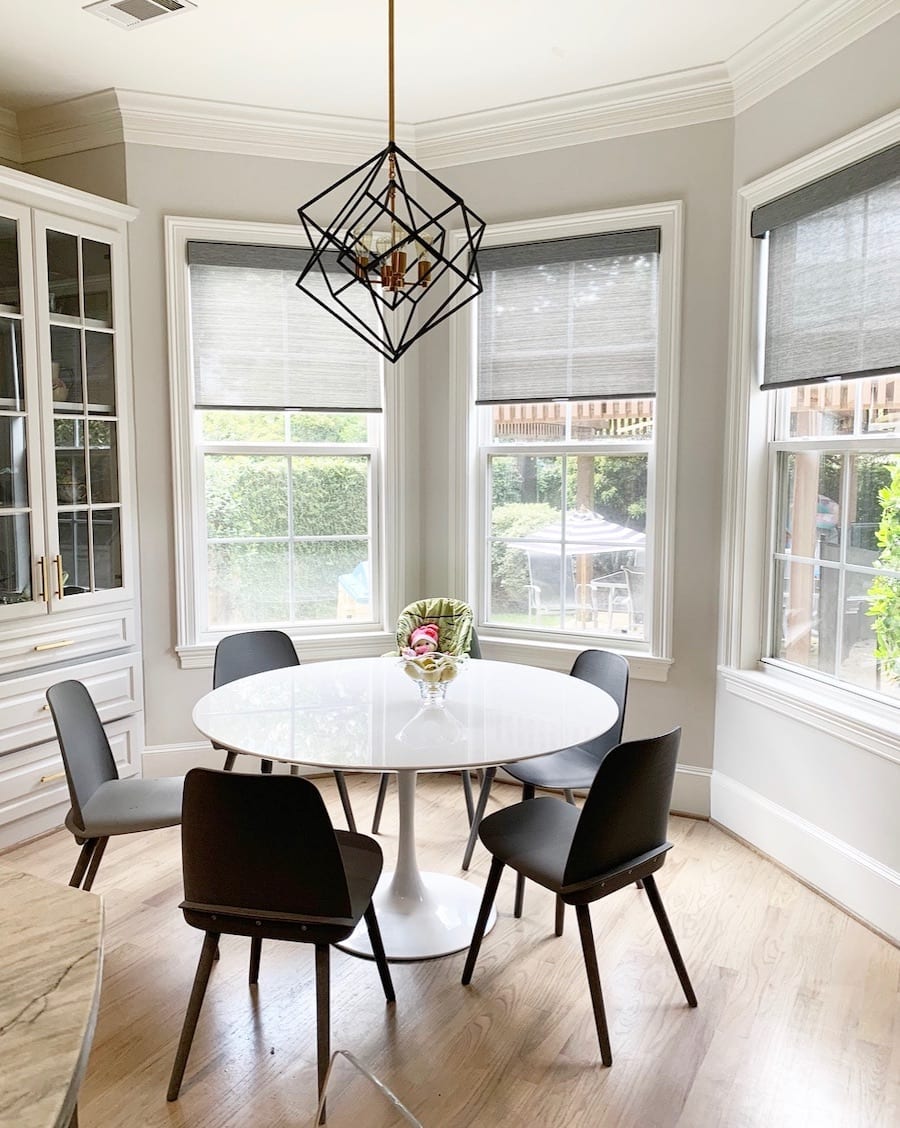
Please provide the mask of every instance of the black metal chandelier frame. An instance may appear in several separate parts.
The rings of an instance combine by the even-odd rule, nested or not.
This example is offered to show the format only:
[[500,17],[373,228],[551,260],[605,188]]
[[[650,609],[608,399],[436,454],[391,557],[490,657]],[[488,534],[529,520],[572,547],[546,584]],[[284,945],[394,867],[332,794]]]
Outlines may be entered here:
[[[395,142],[393,0],[388,0],[389,30],[389,139],[385,148],[297,209],[312,250],[296,285],[389,360],[395,362],[419,338],[483,292],[476,257],[486,225],[460,197],[399,148]],[[433,205],[430,209],[416,199],[406,182],[414,177],[425,179]],[[333,218],[324,225],[313,216],[327,205]],[[453,230],[463,234],[454,247]]]

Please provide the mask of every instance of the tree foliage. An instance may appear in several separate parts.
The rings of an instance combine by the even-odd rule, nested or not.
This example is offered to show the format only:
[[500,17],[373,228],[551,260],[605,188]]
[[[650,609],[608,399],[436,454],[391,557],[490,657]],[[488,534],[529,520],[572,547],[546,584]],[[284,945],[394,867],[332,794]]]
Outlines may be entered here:
[[[893,575],[881,575],[875,579],[868,593],[870,602],[867,614],[873,618],[876,641],[874,656],[882,662],[882,669],[893,678],[900,676],[900,577]],[[878,566],[900,574],[900,458],[894,457],[890,469],[890,482],[879,491],[881,518],[876,534],[876,541],[880,551]]]

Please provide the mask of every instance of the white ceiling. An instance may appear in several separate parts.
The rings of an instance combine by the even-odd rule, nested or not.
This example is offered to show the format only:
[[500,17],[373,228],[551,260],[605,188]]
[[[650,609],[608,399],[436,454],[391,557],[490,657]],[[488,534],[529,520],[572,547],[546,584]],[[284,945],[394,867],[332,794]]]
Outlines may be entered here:
[[[0,37],[0,107],[16,112],[112,88],[255,106],[375,119],[386,117],[387,0],[198,0],[198,9],[125,31],[81,10],[88,0],[0,0],[4,36]],[[813,19],[841,4],[835,0],[458,0],[396,0],[396,115],[399,122],[419,123],[723,63],[793,13]]]

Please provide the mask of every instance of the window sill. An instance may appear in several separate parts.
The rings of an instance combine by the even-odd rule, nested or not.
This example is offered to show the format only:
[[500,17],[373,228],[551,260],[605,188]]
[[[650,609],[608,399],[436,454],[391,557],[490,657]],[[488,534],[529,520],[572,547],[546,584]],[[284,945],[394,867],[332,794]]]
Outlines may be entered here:
[[[358,657],[375,657],[386,653],[397,647],[394,634],[381,631],[361,631],[353,634],[310,636],[291,636],[303,660],[312,661]],[[184,645],[175,647],[180,669],[213,668],[216,648],[215,642]]]
[[900,763],[900,711],[895,707],[861,699],[860,695],[839,687],[821,685],[811,679],[772,667],[753,670],[719,667],[719,674],[726,689],[733,694],[896,763]]
[[561,643],[511,638],[503,636],[494,636],[479,629],[478,636],[484,658],[538,666],[568,673],[576,656],[586,649],[594,648],[615,650],[625,656],[628,661],[631,677],[641,680],[661,682],[667,681],[669,670],[673,663],[673,659],[652,656],[646,653],[624,650],[611,645],[609,640],[589,640]]

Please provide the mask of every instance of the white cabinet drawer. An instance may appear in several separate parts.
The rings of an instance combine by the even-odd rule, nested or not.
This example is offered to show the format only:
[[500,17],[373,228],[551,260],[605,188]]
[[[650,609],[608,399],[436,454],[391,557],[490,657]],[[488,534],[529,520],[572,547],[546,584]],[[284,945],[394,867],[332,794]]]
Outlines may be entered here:
[[52,739],[55,733],[46,698],[46,688],[58,682],[71,679],[83,682],[89,691],[103,721],[121,718],[140,709],[141,695],[139,655],[132,653],[40,672],[0,683],[0,755],[25,746]]
[[0,641],[0,675],[16,674],[46,665],[126,648],[137,643],[137,632],[134,608],[129,606],[115,610],[68,616],[55,616],[40,624],[32,622],[17,629],[4,629]]
[[[20,841],[53,825],[62,825],[69,803],[68,792],[62,762],[57,743],[53,740],[0,756],[0,847]],[[142,742],[143,714],[137,714],[104,725],[121,778],[134,775],[139,771]],[[44,819],[40,824],[35,821],[40,812],[59,806],[58,816]]]

